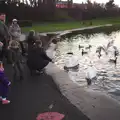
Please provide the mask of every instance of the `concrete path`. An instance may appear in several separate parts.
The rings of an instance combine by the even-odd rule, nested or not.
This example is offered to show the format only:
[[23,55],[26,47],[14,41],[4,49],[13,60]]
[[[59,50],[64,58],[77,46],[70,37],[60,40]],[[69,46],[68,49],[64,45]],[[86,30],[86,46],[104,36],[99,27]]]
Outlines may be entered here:
[[92,26],[80,28],[68,30],[60,31],[52,32],[40,33],[40,35],[54,34],[59,35],[57,36],[62,36],[72,32],[84,30],[89,29],[91,29],[103,27],[108,27],[113,25],[111,24],[106,24],[104,25]]
[[[58,90],[53,82],[52,77],[48,76],[49,75],[41,74],[40,76],[32,77],[30,76],[26,67],[24,67],[24,69],[25,79],[22,81],[12,81],[12,83],[10,89],[9,98],[11,101],[12,102],[8,105],[2,105],[0,102],[0,120],[36,120],[37,115],[41,113],[53,111],[51,112],[57,112],[65,115],[65,118],[62,120],[89,120],[86,116],[75,107],[66,99],[62,96]],[[11,65],[8,65],[5,67],[6,73],[11,80],[12,80],[12,72]],[[51,104],[53,106],[51,110],[50,108]]]
[[79,86],[71,80],[70,79],[68,76],[68,74],[58,68],[57,67],[57,66],[51,63],[51,64],[48,65],[46,69],[47,74],[51,75],[52,76],[54,81],[57,85],[63,95],[73,104],[87,116],[92,120],[120,120],[120,104],[116,101],[108,96],[99,92],[88,91],[85,89],[80,88],[80,86]]

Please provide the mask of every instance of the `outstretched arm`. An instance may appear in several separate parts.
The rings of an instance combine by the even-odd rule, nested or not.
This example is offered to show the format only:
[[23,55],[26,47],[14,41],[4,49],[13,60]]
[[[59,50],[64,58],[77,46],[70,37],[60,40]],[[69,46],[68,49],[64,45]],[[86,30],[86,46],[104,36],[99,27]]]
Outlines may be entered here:
[[46,52],[42,49],[42,54],[43,58],[51,62],[52,62],[52,59],[47,56]]

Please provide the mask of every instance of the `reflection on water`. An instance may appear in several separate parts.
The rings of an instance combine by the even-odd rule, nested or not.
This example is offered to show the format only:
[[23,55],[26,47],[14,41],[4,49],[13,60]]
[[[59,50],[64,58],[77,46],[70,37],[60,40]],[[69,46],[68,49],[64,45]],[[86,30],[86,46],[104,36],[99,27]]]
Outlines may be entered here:
[[[58,47],[57,49],[55,61],[56,65],[63,69],[64,63],[65,58],[67,57],[66,53],[68,52],[72,52],[79,57],[79,65],[80,63],[79,70],[77,71],[69,71],[68,73],[71,79],[82,87],[86,87],[87,89],[91,89],[104,92],[110,94],[110,95],[118,100],[120,100],[120,57],[119,55],[117,64],[116,68],[115,65],[108,62],[111,55],[112,57],[112,51],[110,51],[108,57],[103,51],[102,55],[103,56],[99,59],[96,53],[96,48],[100,45],[107,45],[108,41],[113,40],[115,40],[114,44],[120,51],[120,33],[118,30],[117,32],[113,32],[109,35],[103,34],[104,33],[91,34],[87,36],[85,36],[80,34],[72,37],[68,39],[67,37],[64,41],[58,43]],[[98,77],[97,81],[93,82],[91,86],[88,87],[85,79],[86,71],[91,60],[92,60],[92,62],[97,69],[98,71]],[[88,54],[83,56],[81,54],[81,50],[79,50],[78,46],[81,45],[87,47],[89,44],[93,46],[92,47],[90,51],[88,49]]]

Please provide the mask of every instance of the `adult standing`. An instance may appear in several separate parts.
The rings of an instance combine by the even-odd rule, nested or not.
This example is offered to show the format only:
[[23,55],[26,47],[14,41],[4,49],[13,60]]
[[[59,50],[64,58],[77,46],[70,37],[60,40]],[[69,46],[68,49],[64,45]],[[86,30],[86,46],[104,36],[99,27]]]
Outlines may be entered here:
[[3,20],[4,19],[0,19],[0,42],[4,43],[3,44],[3,46],[0,56],[0,60],[3,61],[3,59],[7,54],[7,48],[10,38],[10,36],[8,28],[5,24]]
[[19,42],[22,50],[22,54],[24,54],[25,53],[24,46],[22,42],[21,40],[20,42],[21,30],[21,29],[18,23],[18,20],[17,19],[13,19],[12,22],[11,26],[9,27],[9,31],[12,37],[12,40],[15,40]]

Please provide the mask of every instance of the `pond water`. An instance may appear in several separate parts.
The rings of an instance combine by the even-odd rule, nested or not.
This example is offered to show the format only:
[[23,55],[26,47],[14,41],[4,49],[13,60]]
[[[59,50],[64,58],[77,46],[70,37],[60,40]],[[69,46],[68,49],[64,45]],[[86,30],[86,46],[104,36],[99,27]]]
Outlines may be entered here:
[[[91,89],[96,91],[100,91],[103,92],[120,101],[120,56],[118,56],[117,64],[116,68],[115,65],[108,62],[110,58],[111,55],[112,57],[112,50],[107,56],[103,51],[102,56],[99,60],[97,53],[96,52],[97,47],[101,45],[107,45],[107,43],[111,40],[115,40],[114,43],[114,44],[120,51],[120,31],[115,31],[117,32],[111,32],[111,34],[99,33],[90,34],[86,35],[82,34],[75,35],[69,38],[66,38],[62,41],[58,43],[58,47],[56,51],[55,62],[56,65],[62,70],[65,64],[65,60],[67,56],[66,52],[72,52],[79,57],[79,65],[80,63],[79,70],[77,71],[69,71],[68,73],[72,81],[87,89]],[[98,72],[98,79],[91,84],[93,85],[87,86],[87,83],[85,79],[86,75],[86,71],[89,65],[89,64],[91,60],[93,64],[96,68]],[[87,54],[83,56],[81,54],[81,50],[79,50],[78,46],[81,45],[85,47],[89,45],[89,44],[93,46],[92,47],[91,50],[87,50],[88,54]]]

